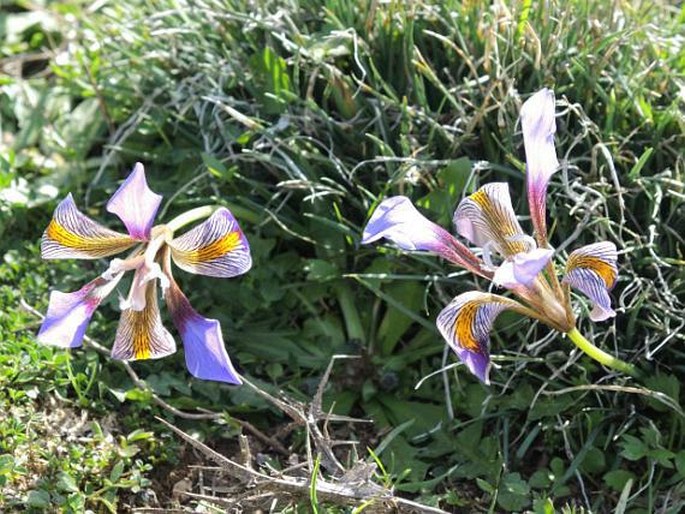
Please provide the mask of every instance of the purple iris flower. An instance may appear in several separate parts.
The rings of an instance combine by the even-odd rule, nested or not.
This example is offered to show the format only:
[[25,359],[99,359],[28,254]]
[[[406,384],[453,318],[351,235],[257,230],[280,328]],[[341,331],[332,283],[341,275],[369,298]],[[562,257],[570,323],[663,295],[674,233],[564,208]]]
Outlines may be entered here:
[[570,301],[569,287],[574,287],[586,295],[594,305],[589,318],[599,322],[615,315],[609,294],[617,279],[617,251],[614,243],[602,242],[582,247],[572,252],[566,261],[565,274],[560,282],[552,261],[554,253],[547,240],[546,216],[546,192],[551,177],[559,168],[554,142],[555,125],[555,100],[552,90],[542,89],[530,97],[522,106],[521,121],[527,164],[527,190],[534,237],[525,233],[517,220],[506,183],[488,183],[461,201],[455,211],[453,221],[458,234],[482,250],[482,260],[447,231],[422,216],[406,197],[390,197],[380,203],[364,229],[362,243],[369,243],[382,238],[388,239],[404,250],[422,250],[436,253],[452,263],[463,267],[510,291],[516,298],[476,291],[459,294],[437,317],[438,330],[463,363],[484,383],[489,383],[489,333],[496,318],[503,310],[511,310],[538,320],[569,336],[572,341],[593,357],[606,365],[631,372],[631,366],[604,353],[585,340],[575,327],[576,321]]
[[[114,290],[126,271],[134,272],[129,295],[120,302],[122,313],[111,353],[114,359],[124,360],[157,359],[174,353],[176,349],[174,338],[162,324],[158,303],[158,284],[183,343],[188,371],[197,378],[238,384],[242,382],[227,353],[218,321],[202,317],[193,309],[172,275],[171,262],[188,272],[220,278],[233,277],[248,272],[252,263],[248,242],[231,211],[225,208],[202,207],[181,215],[165,225],[152,226],[162,197],[148,189],[143,164],[137,163],[132,172],[107,203],[107,210],[120,218],[127,230],[127,234],[110,230],[84,215],[77,208],[70,193],[57,207],[52,220],[43,234],[41,246],[42,257],[46,259],[98,259],[131,250],[126,258],[112,260],[104,273],[75,292],[67,293],[56,291],[51,292],[47,313],[37,338],[42,343],[68,348],[81,347],[85,331],[95,309]],[[174,232],[182,226],[207,216],[206,220],[180,236],[174,238]]]

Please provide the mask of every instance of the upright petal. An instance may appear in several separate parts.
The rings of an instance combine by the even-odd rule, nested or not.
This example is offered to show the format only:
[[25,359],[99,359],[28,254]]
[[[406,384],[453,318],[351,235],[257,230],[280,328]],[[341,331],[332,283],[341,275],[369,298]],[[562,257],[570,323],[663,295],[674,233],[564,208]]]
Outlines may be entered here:
[[249,245],[247,239],[240,228],[236,219],[228,209],[222,207],[217,210],[205,221],[179,237],[172,240],[169,244],[174,262],[181,268],[189,272],[209,276],[225,278],[232,277],[243,274],[251,268],[252,262]]
[[555,114],[555,101],[553,91],[545,88],[537,92],[523,104],[520,115],[526,156],[527,182],[528,198],[532,222],[534,227],[536,237],[542,246],[547,240],[546,218],[546,192],[551,176],[559,168],[554,142],[554,135],[556,131]]
[[126,309],[122,313],[111,354],[114,359],[124,360],[158,359],[176,352],[176,345],[172,336],[162,325],[158,303],[156,281],[154,280],[147,283],[145,308],[141,310]]
[[458,233],[476,245],[482,247],[491,247],[506,258],[527,250],[528,246],[525,240],[525,235],[519,224],[513,209],[508,184],[504,183],[487,183],[477,191],[460,202],[455,212],[453,220]]
[[615,316],[615,312],[611,307],[611,299],[608,292],[615,286],[618,274],[617,263],[617,253],[616,246],[609,242],[601,242],[582,247],[572,252],[569,256],[566,267],[566,272],[563,282],[567,283],[584,293],[595,304],[589,316],[594,321],[602,321]]
[[136,163],[131,173],[109,200],[107,204],[107,211],[118,216],[125,225],[131,237],[137,240],[147,241],[150,237],[150,233],[157,211],[163,197],[151,191],[147,184],[143,164]]
[[481,262],[470,250],[460,243],[446,230],[425,218],[414,206],[408,198],[403,196],[386,198],[375,210],[363,232],[362,244],[367,244],[383,238],[388,239],[404,250],[421,250],[433,252],[454,263],[482,276],[490,275],[482,269]]
[[119,273],[109,280],[99,277],[85,285],[80,290],[70,293],[55,291],[51,292],[47,313],[39,331],[37,340],[42,343],[67,348],[81,347],[85,331],[94,311],[105,297],[109,295],[119,281],[123,273]]
[[503,262],[499,267],[492,278],[493,284],[508,288],[514,288],[518,286],[522,286],[526,287],[530,286],[537,276],[543,270],[554,254],[554,250],[548,249],[537,248],[530,251],[517,254]]
[[80,212],[73,201],[72,195],[68,194],[66,198],[59,203],[54,213],[53,218],[43,234],[41,244],[41,256],[46,259],[95,259],[117,254],[135,245],[137,241],[126,235],[111,230],[99,224]]
[[225,347],[219,321],[202,317],[192,308],[189,302],[173,279],[165,293],[165,299],[174,323],[180,334],[183,342],[187,368],[192,375],[200,379],[220,381],[238,385],[242,384],[242,380],[232,364]]
[[489,354],[489,333],[496,318],[503,310],[510,309],[525,313],[525,308],[515,301],[501,296],[473,291],[458,295],[437,317],[437,327],[444,338],[460,359],[468,367],[470,371],[486,384],[489,384],[490,359]]

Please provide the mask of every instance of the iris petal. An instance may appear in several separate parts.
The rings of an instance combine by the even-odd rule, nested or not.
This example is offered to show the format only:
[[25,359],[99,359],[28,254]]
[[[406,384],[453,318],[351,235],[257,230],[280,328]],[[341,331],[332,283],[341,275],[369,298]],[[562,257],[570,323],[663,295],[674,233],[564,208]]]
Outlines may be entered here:
[[127,178],[112,196],[107,204],[107,211],[118,216],[125,225],[131,237],[137,240],[147,241],[150,237],[150,233],[157,211],[163,197],[151,191],[147,184],[143,165],[137,162]]
[[546,88],[539,91],[532,96],[523,104],[520,115],[526,156],[527,190],[532,222],[539,241],[544,242],[547,236],[546,221],[546,193],[551,176],[558,170],[559,166],[554,143],[554,135],[556,131],[554,92]]
[[505,309],[522,310],[522,306],[515,301],[501,296],[473,291],[458,295],[437,317],[437,327],[444,338],[460,359],[469,369],[476,376],[486,384],[489,384],[490,359],[489,354],[489,333],[496,318]]
[[363,232],[362,244],[370,243],[383,238],[390,240],[402,249],[411,251],[420,250],[433,252],[454,263],[482,276],[486,275],[481,267],[480,261],[470,250],[460,243],[448,232],[443,228],[428,220],[414,207],[409,198],[402,196],[386,198],[378,206],[371,217]]
[[119,273],[109,280],[99,277],[85,285],[80,290],[70,293],[65,293],[58,291],[53,291],[50,296],[48,310],[45,318],[37,336],[37,340],[42,343],[67,348],[72,348],[81,346],[87,326],[95,310],[104,298],[109,295],[119,281],[123,273]]
[[202,317],[192,308],[189,302],[176,283],[172,280],[170,286],[165,293],[165,299],[175,325],[180,333],[183,343],[187,368],[192,375],[200,379],[226,382],[237,385],[242,384],[242,380],[233,366],[225,347],[219,321]]
[[53,218],[43,234],[41,244],[41,256],[46,259],[95,259],[117,254],[135,245],[136,241],[127,235],[113,231],[99,224],[80,212],[73,201],[72,195],[68,194],[66,198],[59,203],[54,213]]
[[545,267],[552,257],[555,252],[551,249],[536,248],[527,252],[523,252],[515,255],[511,258],[504,261],[499,267],[495,273],[492,280],[496,285],[502,286],[508,288],[514,288],[518,286],[528,287]]
[[563,281],[584,293],[594,304],[589,317],[594,321],[602,321],[614,316],[615,312],[611,307],[611,299],[608,292],[615,286],[618,274],[617,263],[617,253],[616,246],[609,242],[601,242],[582,247],[572,252],[567,260],[566,271]]
[[172,240],[169,244],[174,262],[181,268],[189,272],[209,276],[225,278],[232,277],[243,274],[251,268],[252,260],[248,242],[232,213],[227,208],[220,208],[201,224],[179,237]]
[[162,324],[157,298],[156,280],[147,283],[145,308],[141,310],[125,309],[122,313],[112,350],[112,358],[123,360],[157,359],[171,354],[176,351],[176,344],[171,334],[166,330]]
[[454,222],[457,232],[475,245],[482,247],[492,247],[505,257],[509,257],[527,250],[527,246],[524,239],[525,235],[518,221],[514,212],[507,183],[487,183],[477,191],[460,202],[454,214]]

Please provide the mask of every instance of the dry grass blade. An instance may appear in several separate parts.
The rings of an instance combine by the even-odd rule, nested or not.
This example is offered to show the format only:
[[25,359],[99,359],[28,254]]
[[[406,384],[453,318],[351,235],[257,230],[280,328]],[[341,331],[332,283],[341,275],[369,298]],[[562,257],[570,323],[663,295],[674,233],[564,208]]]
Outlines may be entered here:
[[[275,498],[282,500],[286,498],[296,504],[309,501],[311,484],[311,479],[286,475],[270,476],[252,469],[227,458],[160,417],[156,419],[204,455],[218,464],[227,474],[241,483],[247,492],[240,496],[222,497],[205,495],[187,492],[182,493],[193,498],[217,504],[223,507],[237,507],[250,511],[271,504]],[[365,512],[374,513],[386,512],[444,514],[443,510],[422,505],[416,502],[396,497],[392,491],[368,481],[370,474],[362,481],[357,473],[348,473],[336,482],[328,481],[319,477],[315,483],[317,497],[320,501],[341,506],[350,506],[365,504]]]

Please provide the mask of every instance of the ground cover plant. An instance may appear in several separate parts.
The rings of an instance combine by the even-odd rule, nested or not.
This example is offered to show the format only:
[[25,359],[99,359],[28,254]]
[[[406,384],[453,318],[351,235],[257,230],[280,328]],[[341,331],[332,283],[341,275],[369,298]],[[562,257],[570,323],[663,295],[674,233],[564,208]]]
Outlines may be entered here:
[[[6,2],[0,15],[0,158],[0,509],[5,511],[120,512],[158,508],[224,510],[238,498],[246,512],[272,507],[277,512],[385,512],[395,508],[456,512],[679,512],[685,503],[685,450],[683,429],[685,206],[683,9],[666,3],[589,1],[547,2],[212,1],[162,2]],[[449,231],[455,206],[487,182],[509,182],[515,213],[526,213],[524,152],[519,116],[522,103],[542,87],[554,89],[560,170],[551,179],[547,201],[548,240],[563,263],[573,249],[605,239],[618,247],[618,280],[612,294],[615,319],[595,324],[587,322],[591,304],[575,296],[580,331],[599,348],[647,371],[638,379],[602,367],[545,327],[502,312],[491,335],[491,385],[483,385],[448,352],[434,324],[437,314],[457,295],[489,284],[427,253],[405,254],[392,245],[361,246],[362,230],[385,197],[408,196],[423,214]],[[251,272],[228,281],[179,273],[177,279],[195,310],[220,322],[231,359],[246,383],[238,388],[190,377],[181,351],[160,361],[117,362],[108,357],[120,314],[115,293],[93,314],[84,349],[70,352],[37,344],[36,338],[51,289],[74,292],[105,269],[104,262],[41,261],[39,239],[59,201],[71,191],[83,213],[96,219],[138,160],[144,164],[150,188],[166,198],[158,219],[168,219],[211,202],[233,212],[249,241],[253,262]],[[278,476],[276,470],[293,481],[265,486],[257,499],[245,484]]]

